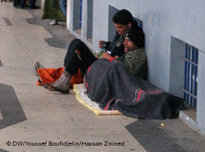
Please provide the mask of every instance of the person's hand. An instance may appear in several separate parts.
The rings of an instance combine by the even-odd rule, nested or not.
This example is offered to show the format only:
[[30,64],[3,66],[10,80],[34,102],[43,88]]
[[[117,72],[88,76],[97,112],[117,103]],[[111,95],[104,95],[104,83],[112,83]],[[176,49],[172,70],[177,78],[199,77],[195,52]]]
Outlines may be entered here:
[[113,57],[109,54],[110,53],[105,52],[103,53],[101,58],[108,59],[108,60]]
[[99,48],[105,48],[102,46],[105,46],[106,42],[104,41],[99,41]]

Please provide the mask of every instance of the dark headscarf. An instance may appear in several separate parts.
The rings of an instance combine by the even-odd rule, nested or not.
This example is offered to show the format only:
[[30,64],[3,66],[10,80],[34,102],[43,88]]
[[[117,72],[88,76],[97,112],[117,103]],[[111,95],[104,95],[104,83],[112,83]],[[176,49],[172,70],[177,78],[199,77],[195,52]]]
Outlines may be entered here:
[[142,29],[140,28],[130,28],[126,35],[126,37],[130,38],[133,42],[138,48],[144,47],[144,41],[145,37],[144,39],[144,33]]

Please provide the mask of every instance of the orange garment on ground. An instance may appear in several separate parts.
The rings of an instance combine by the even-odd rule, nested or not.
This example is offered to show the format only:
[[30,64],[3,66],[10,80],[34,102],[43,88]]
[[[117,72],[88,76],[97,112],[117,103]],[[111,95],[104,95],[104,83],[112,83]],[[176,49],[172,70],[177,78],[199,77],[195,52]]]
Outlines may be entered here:
[[[59,67],[61,68],[45,68],[37,69],[38,74],[40,78],[40,80],[38,80],[36,84],[38,85],[42,85],[48,83],[46,84],[51,84],[60,78],[60,77],[63,73],[64,69],[64,67]],[[82,75],[80,71],[80,69],[78,69],[78,72],[74,75],[72,77],[70,83],[70,87],[73,88],[73,84],[76,84],[83,83],[83,79]]]

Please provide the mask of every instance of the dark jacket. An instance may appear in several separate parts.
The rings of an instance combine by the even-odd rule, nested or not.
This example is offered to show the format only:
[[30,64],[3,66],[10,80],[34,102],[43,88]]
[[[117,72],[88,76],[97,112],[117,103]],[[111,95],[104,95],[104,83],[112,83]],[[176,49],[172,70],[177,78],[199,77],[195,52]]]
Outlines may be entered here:
[[113,61],[115,62],[122,63],[128,70],[136,76],[137,76],[145,80],[147,79],[147,64],[146,53],[144,49],[145,48],[138,48],[140,49],[136,49],[132,51],[130,51],[126,53],[121,57],[118,58]]
[[109,51],[110,51],[111,54],[110,55],[114,57],[114,56],[118,55],[116,56],[122,56],[124,53],[124,47],[123,43],[125,38],[125,35],[120,35],[116,32],[115,36],[114,37],[112,42],[106,42],[106,45],[105,49]]

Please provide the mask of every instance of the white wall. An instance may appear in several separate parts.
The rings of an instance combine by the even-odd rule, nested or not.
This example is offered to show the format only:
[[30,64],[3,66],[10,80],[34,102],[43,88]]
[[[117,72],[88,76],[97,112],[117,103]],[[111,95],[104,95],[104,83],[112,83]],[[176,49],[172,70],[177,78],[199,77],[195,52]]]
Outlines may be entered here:
[[[92,45],[88,45],[94,50],[98,50],[98,40],[108,40],[109,12],[109,5],[118,9],[128,9],[132,13],[134,17],[140,19],[143,23],[143,28],[145,33],[146,43],[146,50],[148,59],[149,77],[149,81],[158,87],[166,91],[170,91],[171,85],[173,78],[170,78],[172,72],[175,71],[171,65],[174,60],[171,60],[171,43],[172,37],[176,38],[197,48],[200,50],[199,57],[198,97],[197,120],[201,129],[205,131],[205,119],[203,119],[205,106],[205,98],[204,94],[205,86],[205,81],[204,77],[205,73],[205,15],[205,0],[93,0],[93,41]],[[72,26],[70,29],[72,33]],[[85,24],[82,26],[86,26]]]
[[[199,0],[196,1],[192,0],[166,0],[168,1],[160,0],[129,0],[129,2],[126,0],[117,0],[108,1],[110,0],[94,0],[94,15],[93,22],[94,20],[93,38],[94,42],[96,42],[101,39],[108,39],[108,10],[109,4],[118,9],[128,9],[133,15],[135,17],[143,21],[143,25],[145,33],[146,39],[146,49],[148,58],[149,70],[149,75],[150,81],[159,87],[167,91],[169,90],[169,83],[170,61],[170,47],[171,36],[175,37],[192,45],[202,50],[205,50],[205,31],[204,29],[205,25],[205,10],[203,6],[205,6],[205,0]],[[97,49],[97,44],[98,43],[93,43],[93,48]]]
[[67,29],[72,29],[71,25],[72,19],[71,21],[72,15],[72,5],[71,1],[73,0],[67,0],[67,16],[66,21]]
[[199,55],[199,63],[198,68],[199,66],[198,73],[198,81],[199,79],[198,88],[198,98],[197,115],[197,120],[199,127],[204,135],[205,135],[205,117],[204,119],[205,113],[205,109],[204,111],[205,107],[205,52],[200,52]]

